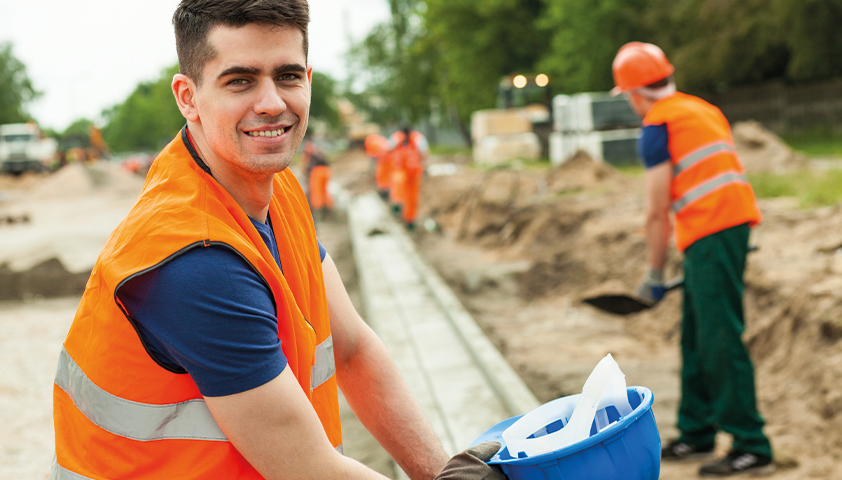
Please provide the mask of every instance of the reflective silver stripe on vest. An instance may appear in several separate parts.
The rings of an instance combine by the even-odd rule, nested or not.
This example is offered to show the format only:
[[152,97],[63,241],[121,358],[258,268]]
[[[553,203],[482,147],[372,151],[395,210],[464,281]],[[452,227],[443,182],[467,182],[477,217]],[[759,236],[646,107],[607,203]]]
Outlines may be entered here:
[[686,193],[680,198],[673,202],[672,208],[675,213],[679,212],[688,205],[721,187],[731,183],[748,183],[745,175],[732,172],[728,172],[712,178],[692,189]]
[[689,168],[693,165],[717,153],[725,151],[734,152],[734,148],[726,142],[716,142],[702,147],[684,156],[674,167],[673,176],[676,176],[683,171]]
[[335,446],[335,450],[341,454],[344,454],[343,449],[343,444],[341,444],[336,447]]
[[216,423],[203,399],[195,399],[177,403],[160,405],[134,402],[116,396],[105,391],[93,383],[85,374],[64,348],[61,352],[55,380],[56,385],[67,393],[81,413],[92,422],[110,433],[135,440],[144,441],[167,439],[192,439],[218,441],[228,441]]
[[336,370],[335,365],[333,344],[332,335],[331,335],[315,348],[315,359],[314,364],[311,369],[311,391],[321,385],[333,376]]
[[84,476],[70,471],[66,469],[59,465],[55,456],[54,457],[52,465],[51,470],[50,480],[94,480]]

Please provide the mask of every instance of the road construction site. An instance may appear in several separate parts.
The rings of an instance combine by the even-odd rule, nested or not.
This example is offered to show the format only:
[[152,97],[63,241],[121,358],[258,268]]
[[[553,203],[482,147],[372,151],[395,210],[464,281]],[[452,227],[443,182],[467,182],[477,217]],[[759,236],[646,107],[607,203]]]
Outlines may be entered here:
[[[626,317],[611,316],[582,304],[582,297],[601,292],[629,291],[641,277],[645,260],[643,179],[580,155],[556,167],[478,168],[461,156],[433,156],[423,185],[419,229],[406,233],[374,195],[370,160],[360,150],[336,154],[332,160],[339,207],[317,225],[318,236],[335,261],[356,305],[385,342],[449,453],[458,452],[487,427],[544,402],[580,391],[589,372],[609,352],[624,371],[628,385],[645,385],[655,393],[654,410],[662,440],[672,439],[678,397],[680,292],[674,292],[654,308]],[[55,363],[90,269],[105,239],[135,201],[144,180],[107,163],[84,166],[72,164],[52,174],[0,178],[0,216],[22,220],[0,224],[0,359],[6,367],[0,382],[0,417],[5,433],[0,439],[0,478],[47,479],[53,449],[51,397]],[[759,407],[777,455],[777,479],[842,479],[842,265],[842,206],[802,209],[793,198],[760,200],[765,221],[753,231],[751,243],[760,248],[750,256],[746,279],[746,341],[755,362]],[[749,172],[767,169],[785,173],[813,167],[757,125],[747,124],[734,128],[738,151]],[[400,473],[344,406],[345,453],[392,477]],[[694,478],[699,463],[662,464],[661,479]],[[672,253],[669,273],[680,274],[680,255]],[[727,452],[724,436],[716,452]]]

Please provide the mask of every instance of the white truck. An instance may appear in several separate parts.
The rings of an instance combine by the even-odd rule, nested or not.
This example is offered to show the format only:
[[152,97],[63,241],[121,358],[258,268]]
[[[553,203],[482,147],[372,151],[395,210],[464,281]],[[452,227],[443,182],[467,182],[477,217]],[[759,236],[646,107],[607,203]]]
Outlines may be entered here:
[[57,154],[58,145],[55,139],[44,137],[37,125],[33,121],[28,123],[0,125],[0,173],[9,173],[17,175],[25,171],[33,171],[37,172],[48,171]]

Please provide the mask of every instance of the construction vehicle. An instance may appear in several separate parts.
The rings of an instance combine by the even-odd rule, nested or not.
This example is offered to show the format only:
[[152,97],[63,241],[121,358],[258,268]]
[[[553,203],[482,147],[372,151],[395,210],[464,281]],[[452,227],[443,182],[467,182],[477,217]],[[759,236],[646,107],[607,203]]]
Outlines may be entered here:
[[0,173],[9,173],[18,175],[26,171],[42,172],[48,171],[57,157],[58,147],[57,141],[44,135],[34,121],[25,123],[0,125]]

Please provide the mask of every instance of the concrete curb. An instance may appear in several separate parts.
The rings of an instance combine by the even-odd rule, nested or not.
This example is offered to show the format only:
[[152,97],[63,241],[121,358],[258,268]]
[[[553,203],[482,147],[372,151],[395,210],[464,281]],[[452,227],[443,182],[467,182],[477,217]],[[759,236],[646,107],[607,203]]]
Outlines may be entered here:
[[382,201],[372,193],[354,198],[348,208],[349,226],[367,321],[383,340],[448,453],[453,454],[467,447],[468,443],[486,428],[503,419],[530,411],[539,405],[538,401],[485,335],[440,276],[418,254],[411,239],[400,225],[391,217]]

